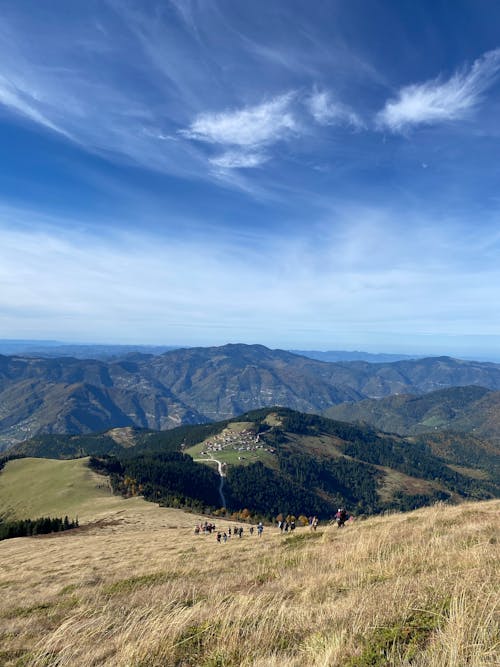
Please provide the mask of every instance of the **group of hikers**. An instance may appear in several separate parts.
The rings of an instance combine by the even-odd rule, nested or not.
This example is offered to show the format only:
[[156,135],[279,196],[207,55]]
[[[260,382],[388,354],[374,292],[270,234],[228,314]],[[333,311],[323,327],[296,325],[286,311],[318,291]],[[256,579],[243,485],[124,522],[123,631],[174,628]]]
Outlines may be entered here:
[[[215,524],[206,521],[202,524],[196,525],[194,531],[195,535],[204,534],[210,534],[216,531],[216,538],[218,543],[225,543],[232,537],[242,538],[244,531],[243,526],[235,527],[228,527],[225,531],[217,530]],[[283,533],[293,532],[296,527],[296,522],[294,518],[288,518],[284,520],[281,519],[277,521],[277,528]],[[351,517],[344,508],[338,508],[334,518],[338,528],[342,528]],[[316,531],[319,521],[317,516],[311,516],[307,519],[310,530]],[[263,523],[259,522],[256,528],[258,537],[261,537],[264,529]],[[248,528],[249,535],[253,535],[255,531],[255,526],[251,524]]]
[[207,521],[206,521],[202,524],[198,524],[200,525],[195,526],[194,533],[197,534],[201,534],[199,533],[206,534],[210,534],[216,530],[216,525]]
[[[225,543],[232,537],[242,538],[244,531],[244,527],[240,526],[238,527],[230,527],[225,531],[217,531],[216,538],[218,543]],[[206,523],[195,526],[194,533],[197,535],[201,533],[203,534],[215,532],[216,528],[215,524],[212,524],[205,521]],[[264,529],[263,523],[260,521],[256,527],[252,525],[248,528],[249,535],[253,535],[256,529],[258,537],[261,537]]]
[[292,532],[296,529],[296,524],[295,520],[280,520],[277,522],[278,528],[283,534],[283,532],[287,533],[288,531]]
[[[231,535],[241,538],[245,529],[241,526],[233,529],[230,527],[225,531],[221,533],[220,530],[217,534],[217,542],[221,542],[226,543],[231,537]],[[259,522],[257,526],[257,531],[258,537],[261,537],[264,529],[263,523]],[[253,535],[255,531],[255,526],[251,525],[248,530],[250,535]]]

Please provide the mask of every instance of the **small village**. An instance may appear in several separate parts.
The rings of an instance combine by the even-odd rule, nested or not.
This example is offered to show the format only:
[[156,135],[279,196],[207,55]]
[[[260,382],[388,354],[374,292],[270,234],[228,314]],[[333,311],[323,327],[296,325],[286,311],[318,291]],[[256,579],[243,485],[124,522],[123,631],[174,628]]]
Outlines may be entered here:
[[260,435],[249,429],[245,429],[238,432],[234,431],[226,430],[216,435],[205,443],[204,449],[201,453],[202,455],[211,454],[225,450],[231,449],[242,453],[238,458],[240,460],[245,459],[243,452],[253,452],[260,450],[275,454],[275,449],[261,442]]

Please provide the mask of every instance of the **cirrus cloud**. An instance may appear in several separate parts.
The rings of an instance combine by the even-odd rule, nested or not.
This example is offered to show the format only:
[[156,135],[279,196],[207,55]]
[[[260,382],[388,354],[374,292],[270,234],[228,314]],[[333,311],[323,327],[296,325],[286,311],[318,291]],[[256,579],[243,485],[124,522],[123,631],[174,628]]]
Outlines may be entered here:
[[327,91],[321,91],[315,90],[313,94],[307,99],[307,106],[315,121],[321,125],[345,125],[350,126],[356,129],[363,129],[365,126],[360,116],[354,111],[346,105],[333,99],[331,94]]
[[408,127],[456,120],[464,118],[475,109],[482,99],[483,93],[495,83],[500,69],[500,49],[495,49],[484,54],[481,58],[477,59],[469,69],[464,68],[454,73],[447,81],[437,78],[418,84],[409,85],[402,88],[395,99],[389,100],[377,116],[376,121],[380,129],[386,128],[395,133],[402,132]]
[[293,97],[293,93],[287,93],[255,106],[247,107],[242,109],[213,113],[209,112],[200,114],[187,130],[181,130],[181,134],[189,138],[209,143],[249,147],[263,146],[277,141],[296,129],[296,122],[290,107]]
[[181,130],[180,134],[186,138],[211,144],[230,149],[221,154],[210,159],[210,163],[224,169],[258,167],[269,159],[262,149],[281,140],[297,131],[297,123],[291,106],[295,93],[289,92],[257,105],[220,112],[208,112],[199,114],[188,129]]
[[267,154],[260,152],[252,152],[248,153],[235,151],[228,151],[209,160],[211,164],[224,169],[241,168],[252,168],[260,166],[269,160],[269,156]]

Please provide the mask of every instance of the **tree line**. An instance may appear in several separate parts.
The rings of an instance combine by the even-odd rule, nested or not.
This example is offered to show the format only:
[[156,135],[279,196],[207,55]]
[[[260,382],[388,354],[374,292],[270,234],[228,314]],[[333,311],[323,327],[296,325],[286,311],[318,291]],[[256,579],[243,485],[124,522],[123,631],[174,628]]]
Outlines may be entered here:
[[78,519],[73,520],[69,520],[68,515],[63,518],[57,518],[43,517],[34,519],[30,519],[10,521],[0,521],[0,540],[2,540],[19,537],[32,536],[60,532],[79,527]]

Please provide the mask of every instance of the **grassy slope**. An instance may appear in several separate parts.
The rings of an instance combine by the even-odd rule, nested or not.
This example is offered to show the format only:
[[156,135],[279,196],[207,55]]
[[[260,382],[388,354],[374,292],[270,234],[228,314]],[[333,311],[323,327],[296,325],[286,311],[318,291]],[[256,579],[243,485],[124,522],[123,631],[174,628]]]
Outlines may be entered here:
[[[124,508],[127,501],[111,495],[108,479],[93,472],[87,466],[88,459],[58,460],[27,458],[10,461],[0,473],[0,514],[12,519],[34,518],[42,516],[63,517],[67,515],[71,518],[77,517],[83,521],[95,519],[112,511]],[[143,499],[136,498],[133,502],[148,505]]]
[[500,501],[421,509],[412,513],[381,516],[353,523],[344,529],[321,525],[316,534],[299,528],[293,536],[281,535],[276,528],[266,527],[262,538],[247,536],[218,545],[214,536],[192,535],[198,517],[144,503],[120,502],[126,511],[109,510],[107,522],[54,536],[10,540],[0,543],[0,665],[151,667],[325,667],[405,667],[486,667],[498,664],[498,538]]

